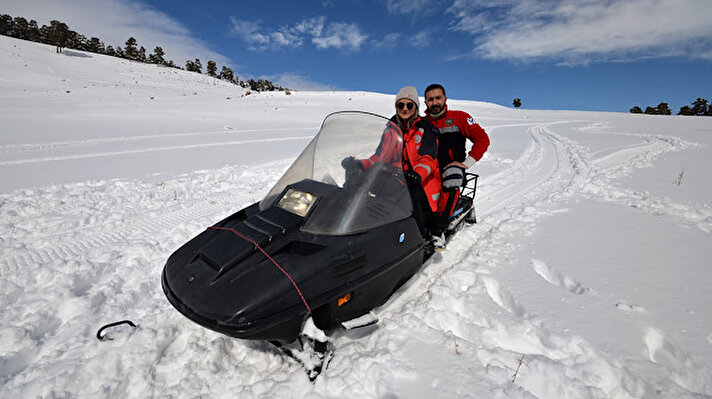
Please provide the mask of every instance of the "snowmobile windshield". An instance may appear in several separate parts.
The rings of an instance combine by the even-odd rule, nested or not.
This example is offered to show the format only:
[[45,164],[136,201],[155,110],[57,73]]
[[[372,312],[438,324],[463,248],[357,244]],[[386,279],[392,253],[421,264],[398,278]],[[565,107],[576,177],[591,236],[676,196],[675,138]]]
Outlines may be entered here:
[[[319,132],[262,201],[259,209],[264,210],[275,205],[306,218],[302,226],[303,231],[315,234],[336,235],[345,235],[358,233],[409,217],[412,212],[412,204],[403,175],[401,163],[403,134],[396,124],[381,116],[363,112],[347,111],[334,113],[326,117]],[[341,162],[350,157],[354,157],[354,161]]]

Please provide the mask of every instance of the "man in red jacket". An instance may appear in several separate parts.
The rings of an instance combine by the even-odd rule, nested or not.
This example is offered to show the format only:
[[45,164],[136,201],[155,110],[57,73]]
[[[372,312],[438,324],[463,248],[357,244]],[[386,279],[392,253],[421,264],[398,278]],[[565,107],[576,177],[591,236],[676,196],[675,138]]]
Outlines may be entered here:
[[[445,222],[454,209],[456,203],[459,196],[459,189],[464,183],[464,172],[480,160],[490,144],[489,137],[483,128],[470,115],[463,111],[449,110],[446,103],[447,99],[443,86],[439,84],[431,84],[425,89],[426,119],[440,130],[438,160],[440,166],[443,189],[438,208],[440,214]],[[466,151],[466,140],[472,141],[472,147],[468,154]]]

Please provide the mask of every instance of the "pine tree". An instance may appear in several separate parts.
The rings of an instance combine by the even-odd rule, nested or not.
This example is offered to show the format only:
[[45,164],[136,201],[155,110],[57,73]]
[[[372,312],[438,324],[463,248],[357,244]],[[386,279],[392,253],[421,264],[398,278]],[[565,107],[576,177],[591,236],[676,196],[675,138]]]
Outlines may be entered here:
[[147,62],[146,49],[142,46],[141,46],[138,51],[137,60],[141,62],[145,63]]
[[137,60],[138,58],[138,49],[136,48],[137,42],[135,38],[131,37],[125,42],[124,55],[125,53],[125,58],[132,60]]
[[38,26],[37,21],[33,20],[30,20],[28,27],[27,35],[27,39],[33,41],[39,41],[40,37],[40,30]]
[[192,62],[193,66],[193,70],[191,71],[198,73],[202,73],[202,65],[201,61],[197,58]]
[[11,36],[12,31],[14,26],[14,22],[11,16],[6,14],[2,14],[1,16],[0,14],[0,35],[4,35]]
[[658,115],[671,115],[671,111],[670,111],[668,103],[662,102],[655,108],[651,107],[646,107],[645,114]]
[[105,54],[111,56],[116,56],[116,53],[114,49],[111,45],[110,45],[106,47]]
[[630,109],[630,113],[634,113],[641,114],[643,113],[642,109],[638,106],[635,106]]
[[218,77],[223,80],[225,80],[229,82],[234,82],[235,77],[233,72],[230,67],[223,66],[219,76]]
[[521,99],[519,98],[515,98],[513,101],[513,105],[515,108],[519,108],[521,105]]
[[61,22],[53,19],[50,23],[49,32],[48,31],[49,39],[52,44],[56,45],[56,52],[61,53],[63,48],[66,46],[67,38],[68,40],[69,29],[67,25]]
[[50,38],[51,29],[48,25],[43,25],[40,29],[40,36],[39,40],[41,43],[48,44],[54,44]]
[[149,62],[154,64],[161,65],[165,65],[165,61],[164,57],[165,53],[161,47],[156,47],[151,55],[149,55]]
[[207,66],[207,74],[212,77],[216,77],[217,66],[215,62],[213,61],[208,61]]
[[671,115],[671,111],[669,107],[668,103],[662,102],[656,108],[657,111],[659,115]]
[[694,115],[704,115],[707,113],[708,109],[708,100],[700,97],[696,101],[691,104],[693,105],[692,110],[694,111]]
[[28,34],[29,24],[25,18],[21,17],[14,17],[14,27],[12,32],[12,36],[16,38],[23,39],[28,39]]
[[186,63],[186,70],[189,71],[193,72],[202,73],[202,66],[201,62],[197,57],[194,61],[188,60]]
[[68,29],[66,47],[73,49],[81,50],[85,51],[89,51],[89,42],[85,36],[77,33],[77,32]]
[[679,112],[678,115],[682,115],[689,116],[695,115],[695,111],[691,108],[688,106],[685,106],[681,107]]
[[697,116],[712,116],[712,104],[708,105],[708,100],[704,98],[700,97],[692,103],[692,107],[688,106],[682,106],[678,115]]
[[100,39],[96,37],[92,37],[89,41],[88,45],[89,47],[88,51],[96,53],[103,54],[105,53],[104,43],[100,41]]

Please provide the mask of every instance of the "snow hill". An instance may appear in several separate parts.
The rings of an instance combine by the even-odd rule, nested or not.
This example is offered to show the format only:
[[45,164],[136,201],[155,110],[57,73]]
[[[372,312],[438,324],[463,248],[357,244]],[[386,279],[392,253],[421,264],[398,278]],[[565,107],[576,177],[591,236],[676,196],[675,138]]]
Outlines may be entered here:
[[[327,113],[348,108],[392,115],[394,95],[358,92],[247,93],[243,89],[206,76],[71,50],[57,55],[52,47],[0,36],[0,243],[0,397],[85,397],[454,398],[697,398],[712,397],[712,208],[712,118],[580,112],[516,110],[486,103],[450,100],[450,106],[473,114],[490,134],[493,143],[485,158],[474,167],[482,178],[476,205],[480,222],[459,232],[445,252],[432,258],[391,300],[377,310],[382,322],[367,329],[334,332],[335,358],[313,386],[300,367],[262,343],[235,340],[201,328],[174,311],[160,289],[160,273],[167,257],[185,241],[220,219],[260,199],[312,138]],[[100,342],[94,336],[101,325],[126,318],[139,325],[112,330],[112,341]]]

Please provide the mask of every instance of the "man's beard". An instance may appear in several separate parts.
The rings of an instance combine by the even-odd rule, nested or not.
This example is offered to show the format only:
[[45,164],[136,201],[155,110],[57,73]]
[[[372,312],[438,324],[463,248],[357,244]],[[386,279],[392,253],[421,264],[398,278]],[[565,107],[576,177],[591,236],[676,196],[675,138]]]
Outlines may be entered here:
[[428,108],[428,113],[432,115],[433,114],[439,114],[443,109],[444,108],[438,105],[433,105],[432,107]]

